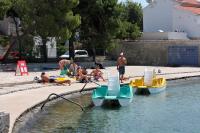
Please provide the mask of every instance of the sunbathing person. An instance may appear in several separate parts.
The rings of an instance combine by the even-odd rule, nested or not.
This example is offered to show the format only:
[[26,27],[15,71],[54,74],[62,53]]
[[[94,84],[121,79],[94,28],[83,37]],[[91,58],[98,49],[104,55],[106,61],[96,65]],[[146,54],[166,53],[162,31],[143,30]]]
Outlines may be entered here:
[[103,77],[103,72],[101,72],[100,67],[97,65],[94,70],[89,74],[94,77],[94,80],[99,81],[99,79],[102,79],[104,82],[105,80]]
[[66,84],[71,85],[71,80],[69,80],[57,81],[56,79],[50,78],[49,77],[45,72],[42,72],[41,75],[41,79],[43,83],[56,83],[61,84],[68,83]]
[[90,81],[89,80],[89,79],[86,72],[85,71],[85,70],[80,67],[78,67],[77,72],[77,77],[76,75],[77,80],[83,83]]

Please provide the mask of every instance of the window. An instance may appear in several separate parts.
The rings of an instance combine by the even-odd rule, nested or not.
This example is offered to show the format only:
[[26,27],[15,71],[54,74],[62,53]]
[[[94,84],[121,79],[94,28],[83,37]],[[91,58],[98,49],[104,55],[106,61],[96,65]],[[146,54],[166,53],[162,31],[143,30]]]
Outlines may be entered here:
[[78,51],[74,54],[81,55],[86,55],[88,54],[84,51]]

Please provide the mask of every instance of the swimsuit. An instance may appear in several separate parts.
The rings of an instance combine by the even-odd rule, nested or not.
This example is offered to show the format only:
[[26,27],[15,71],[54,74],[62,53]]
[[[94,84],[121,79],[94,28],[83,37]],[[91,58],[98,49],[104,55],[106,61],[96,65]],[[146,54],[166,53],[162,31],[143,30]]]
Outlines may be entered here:
[[125,66],[119,66],[119,70],[118,70],[120,75],[124,75],[125,73]]

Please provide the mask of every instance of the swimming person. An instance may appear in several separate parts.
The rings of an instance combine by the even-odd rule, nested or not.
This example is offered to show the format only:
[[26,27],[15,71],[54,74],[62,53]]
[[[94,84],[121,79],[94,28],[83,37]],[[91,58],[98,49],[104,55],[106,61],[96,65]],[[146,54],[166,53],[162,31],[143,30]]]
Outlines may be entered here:
[[124,56],[124,53],[122,52],[121,51],[120,55],[117,60],[117,68],[119,72],[121,83],[123,83],[123,81],[125,78],[124,79],[125,69],[125,65],[127,64],[127,60]]

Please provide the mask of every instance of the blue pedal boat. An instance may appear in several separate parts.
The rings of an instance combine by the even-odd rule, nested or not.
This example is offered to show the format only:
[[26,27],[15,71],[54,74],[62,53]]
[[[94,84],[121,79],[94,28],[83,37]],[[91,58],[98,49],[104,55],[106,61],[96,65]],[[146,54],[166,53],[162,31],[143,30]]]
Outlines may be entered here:
[[103,105],[104,100],[118,100],[121,106],[125,106],[130,105],[128,104],[132,102],[133,96],[132,87],[128,85],[124,85],[120,86],[119,77],[117,76],[115,77],[110,77],[108,80],[108,85],[104,85],[100,86],[93,90],[92,96],[92,100],[95,106],[99,106]]

